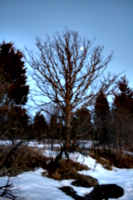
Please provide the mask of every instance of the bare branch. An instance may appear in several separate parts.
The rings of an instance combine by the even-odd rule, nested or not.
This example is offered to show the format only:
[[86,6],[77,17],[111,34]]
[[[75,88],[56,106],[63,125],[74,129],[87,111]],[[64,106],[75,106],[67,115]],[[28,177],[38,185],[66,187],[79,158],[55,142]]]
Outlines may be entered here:
[[[64,114],[65,118],[65,126],[69,129],[72,115],[72,111],[81,108],[91,106],[95,99],[97,95],[97,91],[95,83],[103,73],[107,67],[112,58],[112,53],[104,60],[102,60],[102,56],[103,46],[98,46],[92,49],[93,42],[86,39],[81,39],[77,32],[71,31],[65,31],[61,37],[59,34],[55,34],[52,42],[48,36],[47,39],[43,44],[37,37],[37,42],[36,44],[39,50],[39,54],[34,55],[33,51],[27,51],[29,56],[29,60],[27,59],[28,64],[30,65],[33,70],[32,78],[36,83],[38,90],[35,95],[40,95],[44,97],[39,104],[45,110],[44,106],[45,105],[45,97],[47,97],[49,102],[52,102],[60,108]],[[113,77],[112,79],[108,79],[108,83],[104,85],[101,84],[101,88],[102,87],[107,91],[113,83],[117,77]],[[80,47],[83,46],[83,50],[81,52]]]

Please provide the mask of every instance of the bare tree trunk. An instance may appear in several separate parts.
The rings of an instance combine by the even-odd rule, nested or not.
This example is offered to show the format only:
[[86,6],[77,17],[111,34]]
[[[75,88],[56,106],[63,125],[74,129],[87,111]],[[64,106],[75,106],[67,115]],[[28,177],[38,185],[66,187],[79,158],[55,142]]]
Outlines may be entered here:
[[70,102],[68,99],[66,102],[66,109],[65,124],[65,147],[68,148],[70,147],[70,141],[71,143],[70,138],[71,138],[70,135],[70,129],[71,123],[70,125],[71,117],[71,113]]

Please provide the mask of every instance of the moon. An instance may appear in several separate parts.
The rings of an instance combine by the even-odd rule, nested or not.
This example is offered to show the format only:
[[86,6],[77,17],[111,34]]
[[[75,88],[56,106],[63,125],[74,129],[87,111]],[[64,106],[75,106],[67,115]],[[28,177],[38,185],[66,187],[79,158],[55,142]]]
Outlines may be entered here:
[[83,46],[81,46],[80,48],[81,52],[83,50]]

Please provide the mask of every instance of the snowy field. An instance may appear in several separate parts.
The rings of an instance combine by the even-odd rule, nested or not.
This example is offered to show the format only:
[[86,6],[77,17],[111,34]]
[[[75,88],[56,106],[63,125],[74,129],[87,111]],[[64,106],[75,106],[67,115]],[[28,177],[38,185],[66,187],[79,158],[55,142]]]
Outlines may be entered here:
[[[71,184],[72,180],[65,180],[59,181],[45,177],[43,177],[41,173],[44,171],[41,167],[40,168],[35,170],[36,171],[25,172],[15,177],[12,177],[11,180],[15,187],[18,188],[21,197],[22,197],[26,200],[72,200],[72,198],[68,196],[60,190],[59,191],[58,187],[67,186],[71,186],[76,192],[77,190],[78,195],[83,196],[86,194],[91,192],[93,188],[87,188],[72,186]],[[95,178],[99,181],[99,184],[107,184],[114,183],[120,186],[124,189],[124,196],[123,196],[118,199],[123,200],[133,200],[133,169],[121,169],[115,168],[111,171],[104,169],[101,165],[96,163],[95,159],[94,159],[89,156],[86,157],[80,154],[75,152],[70,154],[70,158],[86,165],[92,169],[88,170],[85,171],[79,172],[84,174],[89,175]],[[0,177],[0,185],[3,185],[4,183],[7,179],[7,177]],[[45,154],[48,154],[48,151],[46,151]]]
[[[43,143],[38,144],[35,140],[35,142],[33,141],[31,141],[27,142],[28,146],[36,146],[40,148],[45,148],[43,147],[50,148],[51,146],[50,140],[46,140],[45,144]],[[84,141],[80,141],[80,147],[84,147],[83,146],[86,148],[88,148],[92,146],[92,142],[91,141],[87,141],[83,140]],[[12,144],[11,141],[8,140],[4,141],[0,140],[0,145],[11,145]],[[60,147],[60,145],[56,139],[54,142],[54,147]],[[16,142],[19,142],[19,140],[16,140]]]

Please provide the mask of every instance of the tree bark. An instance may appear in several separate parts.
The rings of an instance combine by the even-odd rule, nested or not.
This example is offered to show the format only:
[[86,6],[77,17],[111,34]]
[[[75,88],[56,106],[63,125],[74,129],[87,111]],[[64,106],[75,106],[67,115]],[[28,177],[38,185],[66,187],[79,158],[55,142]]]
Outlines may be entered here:
[[65,124],[65,147],[68,148],[70,147],[70,141],[71,135],[70,137],[71,132],[70,134],[70,129],[71,123],[70,125],[71,121],[71,112],[70,101],[68,100],[66,100],[66,109]]

